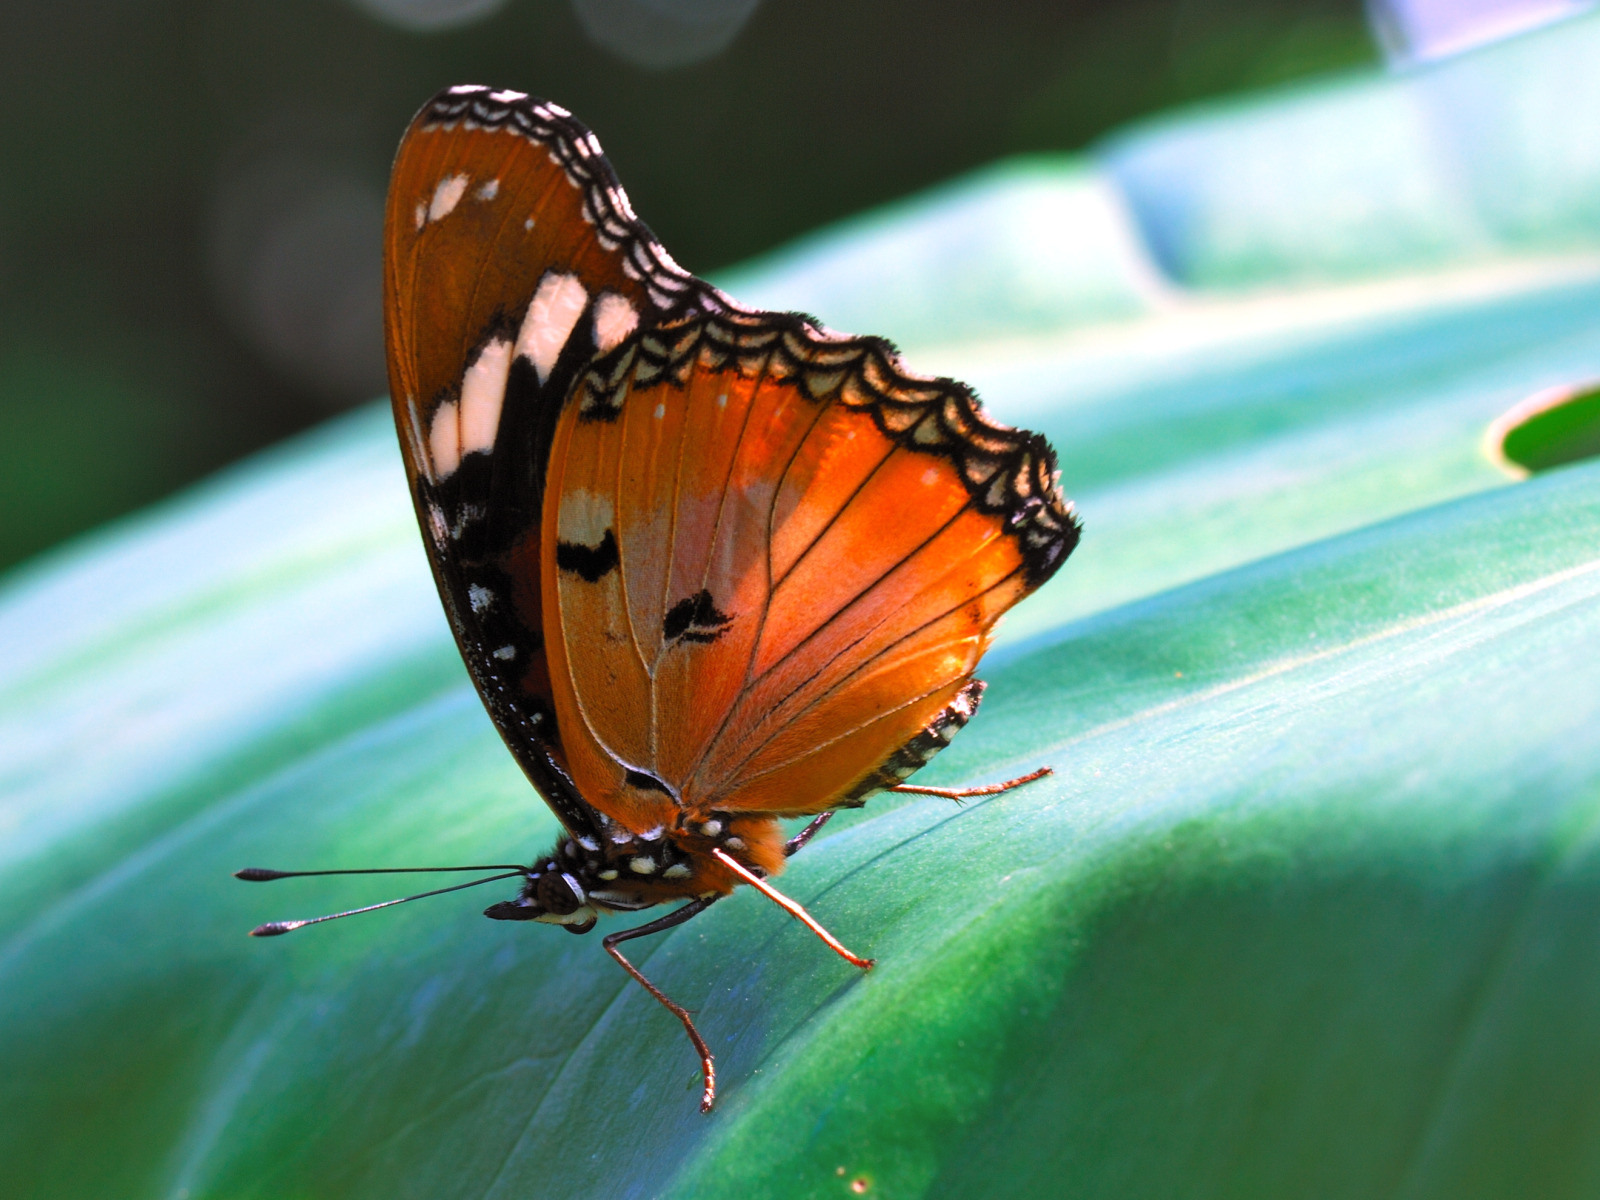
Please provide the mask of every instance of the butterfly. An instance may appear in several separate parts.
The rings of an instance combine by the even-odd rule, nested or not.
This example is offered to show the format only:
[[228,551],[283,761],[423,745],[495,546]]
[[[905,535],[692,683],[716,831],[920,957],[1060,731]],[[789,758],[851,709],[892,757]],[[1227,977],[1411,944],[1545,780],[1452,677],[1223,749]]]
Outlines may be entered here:
[[[1000,615],[1051,577],[1076,545],[1080,525],[1058,486],[1055,455],[1041,436],[993,423],[964,384],[911,373],[885,339],[838,335],[803,314],[751,311],[677,265],[636,215],[593,134],[560,106],[514,91],[459,85],[434,96],[410,123],[394,164],[386,209],[384,304],[391,395],[408,481],[438,591],[473,682],[512,755],[564,827],[555,849],[529,866],[493,866],[523,880],[517,897],[488,907],[486,916],[591,931],[600,916],[682,903],[664,918],[604,938],[604,949],[683,1024],[702,1061],[704,1110],[715,1099],[714,1059],[688,1012],[657,989],[617,948],[624,941],[679,925],[744,884],[763,890],[856,966],[870,968],[768,882],[831,815],[886,789],[949,796],[994,793],[1047,772],[976,790],[920,788],[905,783],[973,716],[983,690],[973,674]],[[786,840],[780,818],[813,818]],[[284,933],[304,922],[270,922],[255,933]],[[249,880],[313,873],[246,870]]]

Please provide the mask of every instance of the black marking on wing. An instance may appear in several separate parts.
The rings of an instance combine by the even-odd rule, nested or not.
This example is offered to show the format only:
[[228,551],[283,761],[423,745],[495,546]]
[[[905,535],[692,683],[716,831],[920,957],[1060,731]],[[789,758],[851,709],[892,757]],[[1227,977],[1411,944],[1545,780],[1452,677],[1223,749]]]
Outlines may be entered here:
[[626,784],[637,789],[657,791],[675,800],[678,799],[676,792],[660,778],[650,773],[630,768],[625,771],[625,780]]
[[666,613],[663,624],[663,636],[667,641],[678,640],[699,643],[712,643],[723,634],[733,618],[716,607],[709,591],[703,590],[697,594],[679,601]]
[[593,547],[577,543],[558,541],[556,549],[556,562],[560,569],[578,574],[586,582],[593,583],[618,566],[620,560],[618,546],[612,529],[607,529],[600,543]]
[[[419,478],[415,494],[427,541],[432,552],[436,580],[464,662],[487,709],[516,761],[566,828],[576,836],[597,836],[602,823],[599,814],[585,801],[559,757],[559,733],[555,712],[542,696],[530,693],[519,681],[528,661],[543,649],[543,633],[519,620],[510,602],[514,582],[497,564],[475,556],[481,541],[480,522],[469,522],[460,537],[451,537],[449,510],[459,506],[458,479],[473,488],[472,476],[462,470],[438,489]],[[509,660],[495,659],[494,651],[510,646],[515,652]],[[437,510],[445,527],[435,531],[432,512]],[[474,604],[474,588],[483,589]]]

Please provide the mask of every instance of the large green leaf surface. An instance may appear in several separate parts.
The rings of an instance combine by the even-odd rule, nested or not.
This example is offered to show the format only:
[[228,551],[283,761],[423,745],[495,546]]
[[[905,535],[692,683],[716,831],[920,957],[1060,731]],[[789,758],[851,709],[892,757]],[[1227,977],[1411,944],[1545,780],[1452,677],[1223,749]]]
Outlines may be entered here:
[[[1295,289],[1229,291],[1249,274],[1203,165],[1268,144],[1296,119],[1362,141],[1340,111],[1412,103],[1416,79],[1355,82],[1133,132],[1090,159],[1012,167],[822,238],[728,281],[755,300],[832,313],[864,263],[917,262],[915,287],[884,287],[882,328],[903,338],[913,363],[973,379],[999,414],[1050,434],[1088,531],[1062,576],[1014,615],[988,665],[985,710],[925,775],[932,782],[983,781],[1050,762],[1053,778],[968,805],[892,796],[840,818],[793,864],[782,885],[878,968],[859,975],[773,906],[747,893],[640,947],[637,961],[698,1018],[718,1057],[722,1101],[700,1116],[697,1065],[678,1027],[586,938],[480,919],[504,884],[261,943],[242,935],[259,920],[327,911],[389,894],[350,878],[248,886],[227,878],[238,867],[517,860],[544,849],[557,826],[512,765],[466,680],[432,591],[384,411],[361,412],[14,575],[0,599],[0,1194],[54,1197],[476,1197],[1585,1196],[1600,1187],[1600,463],[1509,482],[1478,449],[1489,420],[1539,388],[1600,377],[1600,271],[1581,246],[1557,261],[1518,243],[1418,256],[1399,277],[1364,277],[1330,248],[1277,270]],[[1599,24],[1583,21],[1424,76],[1540,89]],[[1059,204],[1084,217],[1037,263],[997,226]],[[948,334],[997,293],[1012,306],[966,341]],[[1171,181],[1160,175],[1200,140],[1213,150]],[[1307,218],[1280,196],[1276,230]],[[1400,242],[1414,209],[1390,205]]]

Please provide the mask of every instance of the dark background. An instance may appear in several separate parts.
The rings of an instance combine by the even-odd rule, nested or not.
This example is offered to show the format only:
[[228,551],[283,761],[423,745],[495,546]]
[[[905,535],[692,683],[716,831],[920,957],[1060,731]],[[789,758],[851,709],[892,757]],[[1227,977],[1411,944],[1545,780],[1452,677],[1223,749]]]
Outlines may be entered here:
[[[379,299],[381,202],[390,155],[412,111],[443,84],[478,81],[557,99],[597,131],[640,212],[685,267],[709,273],[819,225],[1014,153],[1079,149],[1116,124],[1177,103],[1372,61],[1376,55],[1356,0],[766,0],[735,33],[738,0],[440,0],[498,11],[453,27],[425,29],[429,0],[13,0],[0,7],[0,73],[9,99],[0,142],[0,568],[76,532],[156,498],[234,458],[384,392]],[[674,10],[711,23],[660,24]]]

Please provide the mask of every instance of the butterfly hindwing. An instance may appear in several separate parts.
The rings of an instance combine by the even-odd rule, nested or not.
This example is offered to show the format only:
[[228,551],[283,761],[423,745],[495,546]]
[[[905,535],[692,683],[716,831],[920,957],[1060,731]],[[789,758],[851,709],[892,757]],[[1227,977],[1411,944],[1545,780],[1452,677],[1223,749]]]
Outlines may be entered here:
[[574,774],[595,806],[637,829],[662,820],[676,809],[798,814],[846,804],[918,766],[977,703],[971,676],[999,615],[1054,571],[1076,540],[1076,523],[1055,488],[1052,456],[1040,438],[988,423],[962,385],[907,376],[881,340],[834,337],[791,315],[727,313],[681,318],[641,332],[598,362],[579,381],[557,425],[549,467],[543,583],[555,697]]

